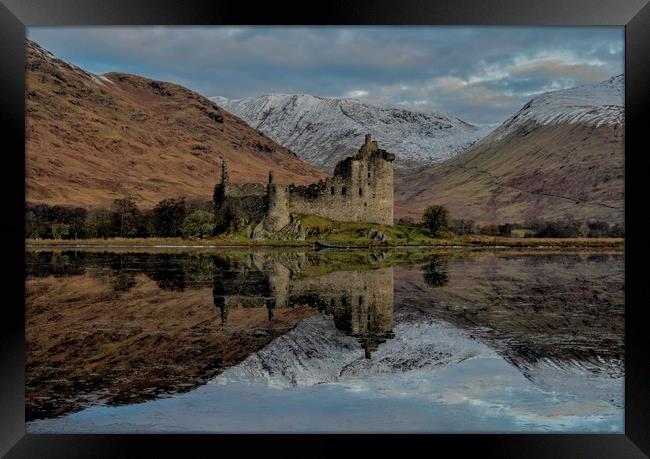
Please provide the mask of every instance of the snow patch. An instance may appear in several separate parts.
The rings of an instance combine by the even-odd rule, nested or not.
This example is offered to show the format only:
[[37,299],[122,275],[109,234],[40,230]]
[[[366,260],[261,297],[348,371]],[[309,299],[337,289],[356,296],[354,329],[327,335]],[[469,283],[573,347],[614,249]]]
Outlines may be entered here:
[[544,93],[528,102],[519,112],[505,122],[487,140],[498,140],[526,122],[533,121],[541,125],[545,125],[565,123],[569,124],[580,123],[597,126],[610,125],[622,125],[624,121],[624,75],[619,75],[602,82],[584,85],[578,87]]
[[270,94],[262,96],[231,100],[218,96],[209,99],[242,119],[255,128],[297,153],[300,158],[328,172],[332,171],[337,162],[356,152],[363,142],[365,134],[371,133],[383,148],[396,155],[396,168],[418,167],[445,160],[464,150],[492,131],[496,125],[474,125],[457,118],[441,113],[408,110],[400,107],[376,103],[365,102],[352,98],[319,97],[306,94]]

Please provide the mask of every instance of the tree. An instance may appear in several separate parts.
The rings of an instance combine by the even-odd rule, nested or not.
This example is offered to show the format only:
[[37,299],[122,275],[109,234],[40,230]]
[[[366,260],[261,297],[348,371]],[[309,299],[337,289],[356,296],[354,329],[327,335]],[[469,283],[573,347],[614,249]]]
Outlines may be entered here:
[[125,197],[127,198],[114,200],[111,210],[111,221],[112,233],[120,237],[136,237],[139,233],[142,222],[140,213],[132,197]]
[[113,237],[116,235],[113,231],[111,221],[111,212],[108,208],[100,208],[92,209],[88,214],[86,221],[86,232],[89,237],[98,238],[104,238]]
[[184,198],[172,198],[162,200],[155,206],[153,210],[154,226],[156,235],[160,237],[175,237],[181,235],[181,228],[186,216],[185,202]]
[[210,212],[203,210],[197,210],[185,217],[181,230],[183,237],[189,237],[194,236],[203,237],[211,235],[215,228],[214,215]]
[[448,225],[448,212],[444,206],[434,205],[425,209],[423,216],[423,224],[429,231],[432,237],[436,237],[440,235],[442,231],[447,229]]

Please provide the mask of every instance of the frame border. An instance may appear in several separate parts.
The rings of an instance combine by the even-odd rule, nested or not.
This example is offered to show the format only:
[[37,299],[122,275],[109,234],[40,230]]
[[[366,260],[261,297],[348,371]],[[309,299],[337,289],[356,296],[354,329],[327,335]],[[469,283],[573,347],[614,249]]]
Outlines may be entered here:
[[0,220],[0,233],[7,242],[4,253],[13,260],[24,260],[24,194],[16,191],[25,187],[25,104],[25,26],[106,25],[213,25],[226,24],[327,25],[429,25],[562,26],[611,25],[625,26],[625,182],[626,258],[625,275],[627,286],[625,316],[625,434],[611,435],[537,434],[409,435],[407,444],[397,435],[338,435],[335,443],[326,435],[253,435],[250,441],[241,441],[238,435],[103,435],[41,435],[25,433],[24,410],[25,358],[24,273],[19,269],[8,269],[4,277],[11,301],[5,300],[3,319],[0,323],[0,366],[3,376],[0,380],[0,454],[9,457],[40,457],[46,450],[49,457],[151,455],[159,451],[186,457],[199,455],[202,448],[229,448],[267,453],[272,448],[318,455],[341,451],[367,453],[371,448],[384,452],[401,452],[410,447],[452,447],[456,452],[514,457],[644,457],[650,454],[650,362],[643,319],[648,295],[642,269],[650,253],[650,226],[645,198],[647,177],[650,163],[645,135],[650,93],[650,0],[547,0],[543,2],[508,0],[487,3],[468,0],[449,0],[435,1],[401,0],[399,6],[391,0],[359,1],[351,4],[338,0],[301,9],[290,3],[250,5],[230,0],[215,2],[195,0],[84,0],[1,0],[0,7],[0,46],[3,64],[0,69],[0,121],[5,129],[4,177],[0,184],[7,216]]

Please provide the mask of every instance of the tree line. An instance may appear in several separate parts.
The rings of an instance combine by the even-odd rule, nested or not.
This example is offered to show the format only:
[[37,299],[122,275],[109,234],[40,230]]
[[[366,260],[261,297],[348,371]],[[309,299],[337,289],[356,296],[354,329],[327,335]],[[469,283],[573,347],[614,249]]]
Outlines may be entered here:
[[567,218],[559,220],[534,220],[521,223],[490,224],[481,226],[474,221],[462,219],[450,221],[448,211],[444,206],[434,205],[425,209],[420,223],[404,220],[397,222],[406,225],[419,225],[427,229],[433,237],[443,237],[449,235],[469,235],[473,234],[494,236],[511,237],[519,230],[519,237],[550,238],[574,238],[625,237],[624,225],[620,224],[611,225],[607,222],[594,219],[583,221]]
[[[173,198],[164,199],[150,209],[139,209],[131,197],[114,200],[110,206],[87,209],[80,207],[26,203],[25,232],[28,239],[73,239],[122,237],[127,238],[167,237],[201,238],[214,235],[222,229],[216,222],[212,201],[199,199]],[[405,218],[398,220],[399,225],[425,228],[432,237],[445,237],[455,235],[484,235],[510,237],[514,236],[543,238],[612,237],[624,237],[624,226],[619,224],[614,225],[598,220],[579,221],[571,219],[547,221],[531,221],[520,223],[507,223],[499,225],[481,225],[471,220],[451,220],[445,206],[431,206],[425,210],[419,223]]]
[[151,209],[139,209],[131,196],[121,199],[115,199],[110,206],[87,209],[80,207],[26,203],[25,231],[27,238],[44,239],[72,239],[121,237],[130,238],[163,237],[202,237],[212,235],[214,230],[214,218],[211,201],[198,199],[172,198],[162,200]]

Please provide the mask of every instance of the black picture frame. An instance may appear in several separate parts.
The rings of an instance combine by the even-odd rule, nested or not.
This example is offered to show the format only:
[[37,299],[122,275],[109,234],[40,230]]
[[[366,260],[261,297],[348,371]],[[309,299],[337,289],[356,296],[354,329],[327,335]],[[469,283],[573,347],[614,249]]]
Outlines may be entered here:
[[[3,179],[0,183],[4,213],[0,223],[8,269],[2,279],[5,285],[0,338],[1,385],[0,414],[0,454],[10,457],[102,457],[155,456],[159,452],[186,457],[201,455],[203,447],[215,454],[231,448],[238,452],[267,454],[277,449],[286,454],[326,456],[343,452],[366,454],[376,451],[390,454],[418,449],[431,452],[444,451],[502,457],[643,457],[650,454],[650,363],[643,311],[647,308],[644,263],[650,254],[650,224],[647,217],[647,175],[650,152],[646,145],[648,120],[646,107],[650,107],[650,6],[647,0],[505,0],[488,2],[465,0],[423,1],[411,0],[391,1],[383,0],[347,2],[339,1],[293,4],[184,0],[0,0],[0,106],[3,135]],[[625,275],[626,308],[625,327],[625,433],[617,435],[559,435],[555,434],[477,435],[339,435],[335,439],[320,435],[255,435],[245,438],[233,435],[42,435],[25,433],[24,410],[25,357],[24,272],[24,209],[24,191],[25,75],[25,27],[39,25],[209,25],[210,24],[349,25],[365,24],[398,25],[467,25],[552,26],[625,25],[625,218],[626,222]]]

